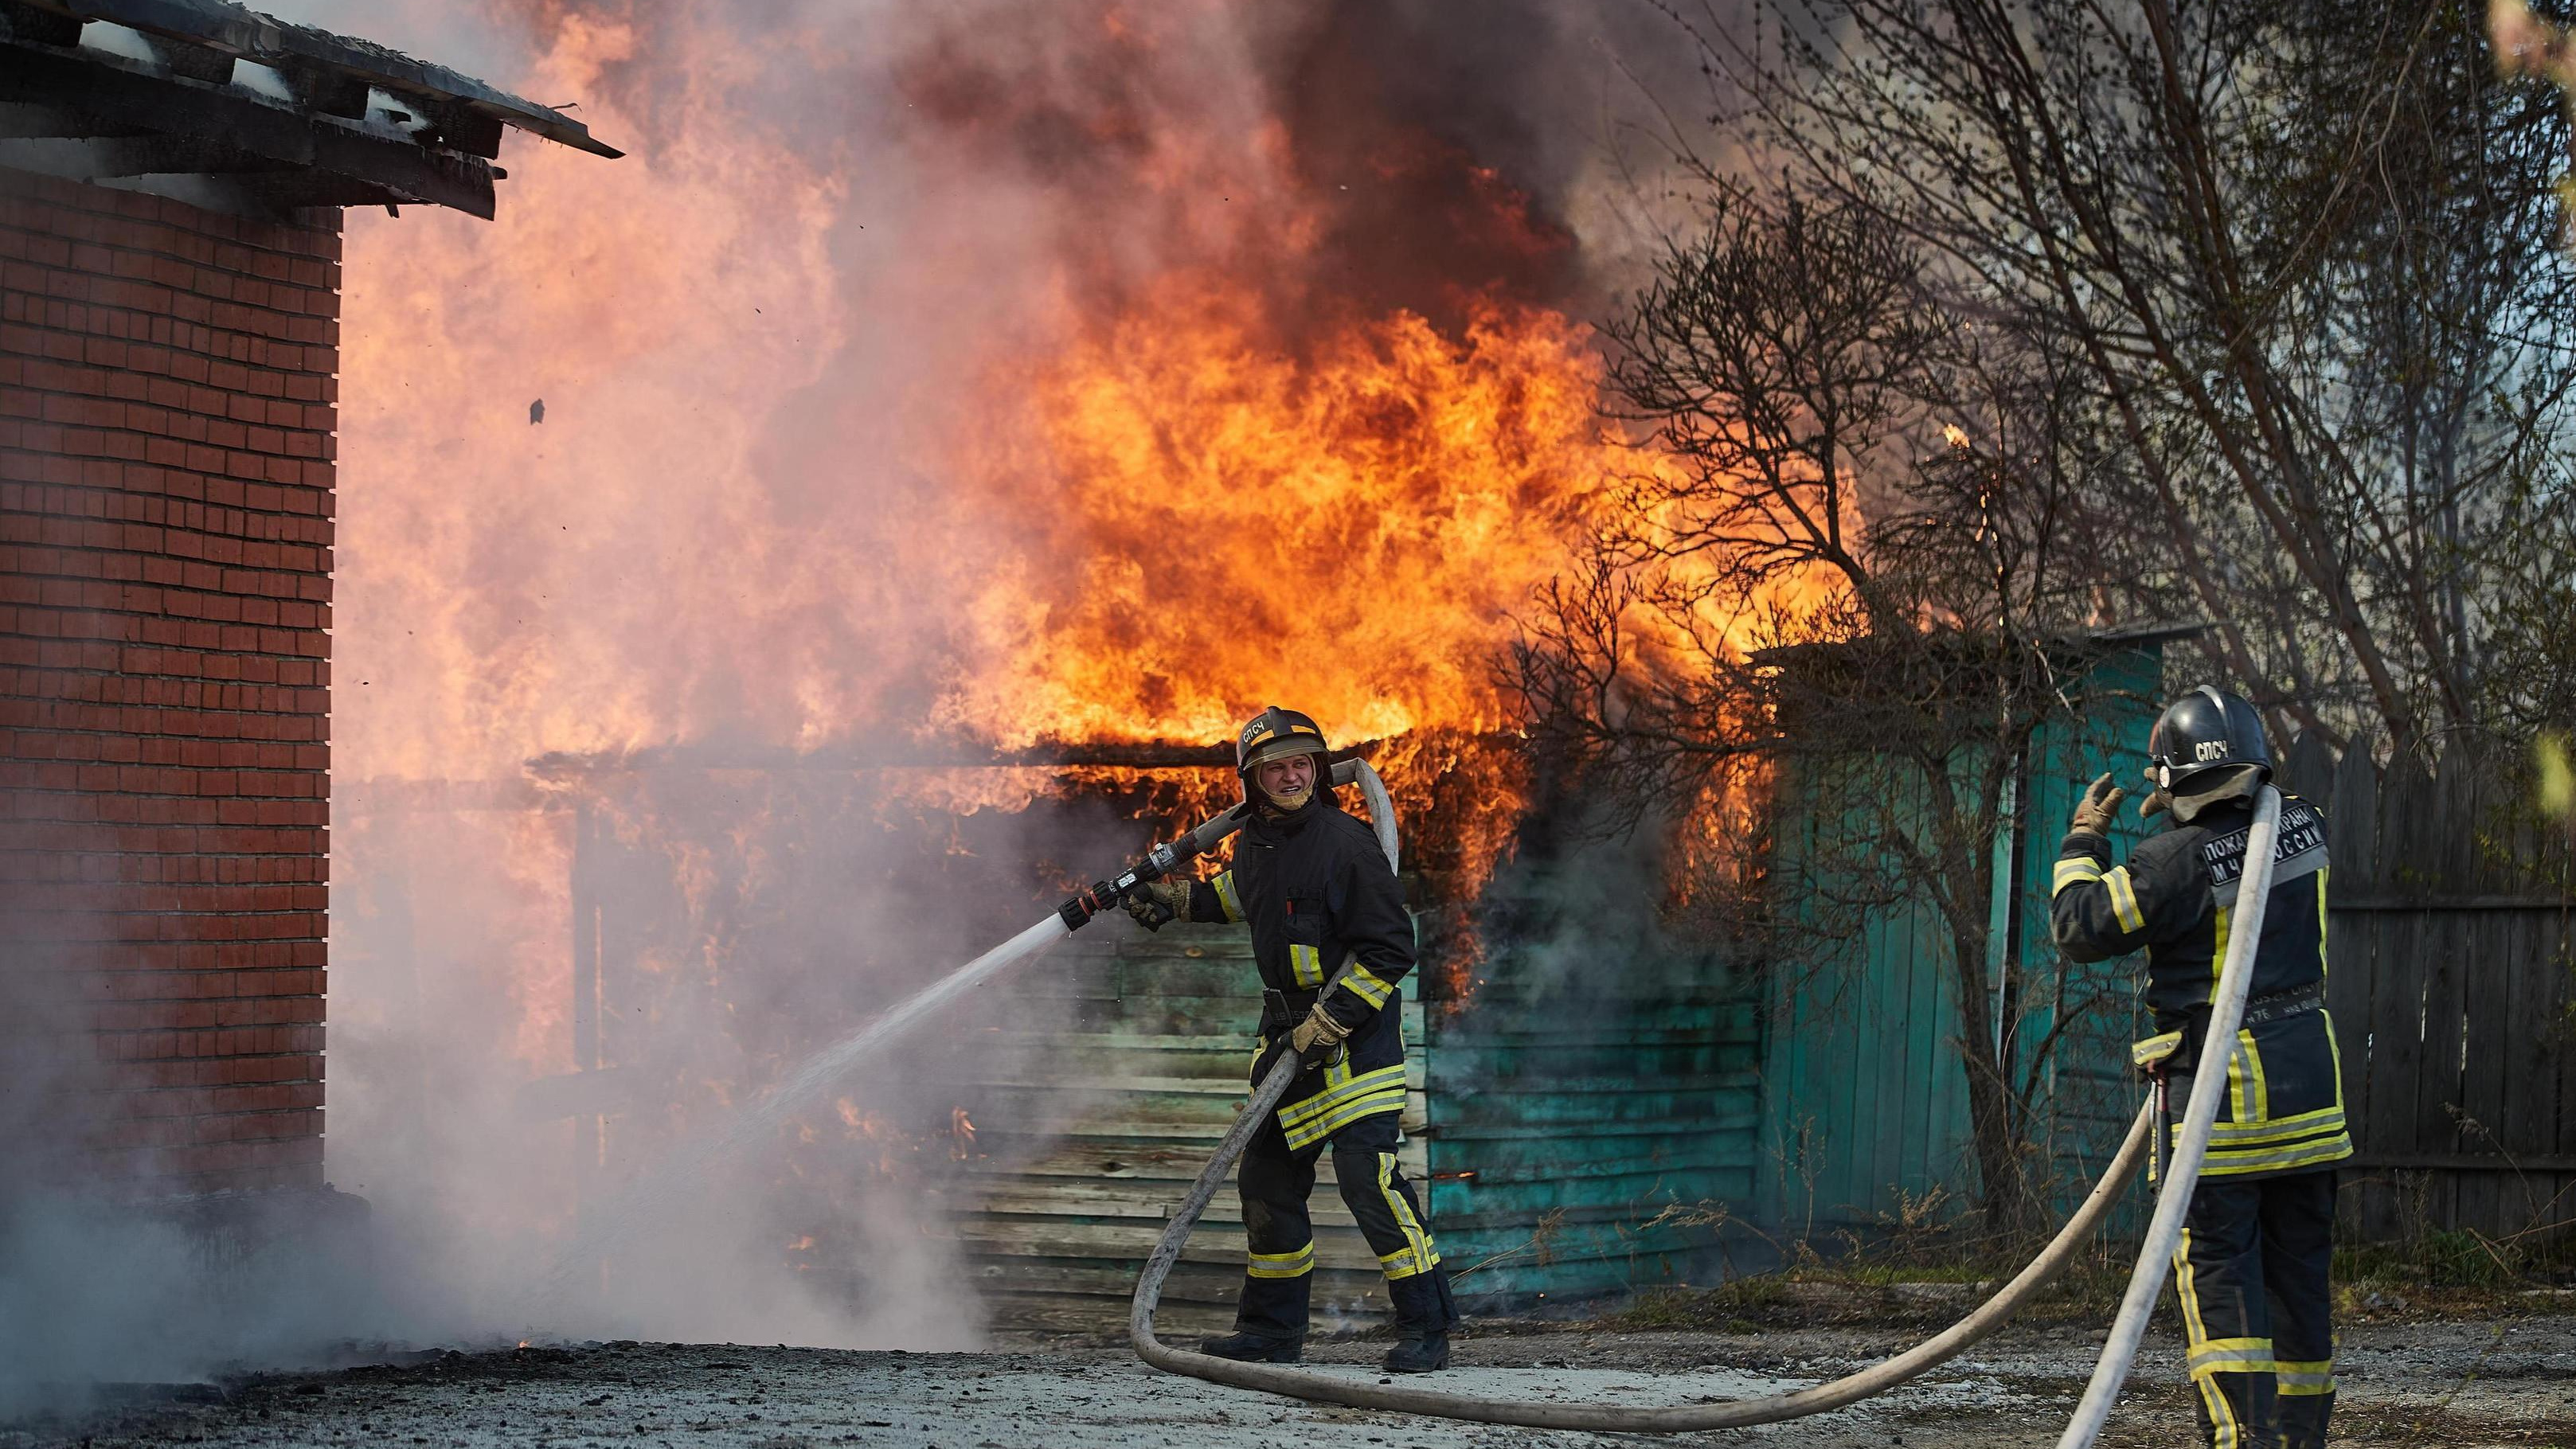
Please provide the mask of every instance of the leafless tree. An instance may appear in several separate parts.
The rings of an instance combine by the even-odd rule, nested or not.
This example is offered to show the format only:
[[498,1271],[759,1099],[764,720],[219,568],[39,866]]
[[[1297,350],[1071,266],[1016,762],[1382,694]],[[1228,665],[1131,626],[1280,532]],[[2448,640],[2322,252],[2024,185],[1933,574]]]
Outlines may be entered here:
[[1902,900],[1933,908],[1946,948],[1928,968],[1948,972],[1983,1207],[1992,1226],[2013,1231],[2031,1222],[2035,1090],[2057,1037],[2022,1030],[2032,968],[2007,955],[2001,992],[1988,976],[1998,851],[2036,735],[2068,714],[2091,575],[2079,567],[2082,397],[2070,359],[1970,324],[1938,302],[1920,246],[1858,205],[1730,188],[1714,195],[1704,232],[1668,250],[1655,281],[1609,329],[1618,410],[1655,445],[1595,532],[1581,565],[1544,595],[1515,654],[1513,679],[1544,749],[1583,766],[1640,810],[1712,794],[1794,800],[1811,829],[1784,829],[1767,869],[1744,882],[1750,919],[1783,958],[1827,978],[1861,946],[1857,922]]
[[[1955,313],[2063,356],[2104,440],[2083,502],[2099,542],[2101,606],[2121,618],[2201,614],[2216,621],[2214,662],[2284,722],[2342,741],[2383,731],[2401,748],[2482,725],[2500,687],[2511,695],[2532,666],[2516,596],[2535,546],[2564,548],[2562,438],[2575,366],[2551,182],[2566,153],[2566,123],[2546,89],[2500,81],[2477,12],[2452,0],[2355,7],[2322,0],[2142,0],[2122,5],[2064,5],[2042,0],[1762,0],[1751,30],[1704,9],[1673,12],[1703,47],[1731,128],[1756,138],[1742,150],[1912,239],[1932,260],[1930,285]],[[1714,185],[1737,179],[1675,130],[1675,149]]]

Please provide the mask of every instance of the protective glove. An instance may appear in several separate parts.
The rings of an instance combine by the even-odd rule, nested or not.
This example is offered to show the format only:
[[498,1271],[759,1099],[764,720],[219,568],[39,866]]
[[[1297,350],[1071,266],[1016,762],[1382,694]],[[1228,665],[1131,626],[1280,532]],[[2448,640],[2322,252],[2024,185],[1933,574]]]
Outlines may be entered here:
[[2119,805],[2126,797],[2126,789],[2112,785],[2112,773],[2104,772],[2092,781],[2072,814],[2071,831],[2090,833],[2107,837],[2109,827]]
[[1292,1030],[1289,1040],[1291,1049],[1310,1065],[1336,1059],[1352,1029],[1342,1025],[1329,1014],[1322,1002],[1318,1001],[1311,1007],[1307,1017]]
[[2140,803],[2138,811],[2141,820],[2150,819],[2171,809],[2173,804],[2172,796],[2163,789],[2154,789]]
[[1132,918],[1149,930],[1158,931],[1163,924],[1188,913],[1191,882],[1185,879],[1166,879],[1148,883],[1129,896],[1124,906]]

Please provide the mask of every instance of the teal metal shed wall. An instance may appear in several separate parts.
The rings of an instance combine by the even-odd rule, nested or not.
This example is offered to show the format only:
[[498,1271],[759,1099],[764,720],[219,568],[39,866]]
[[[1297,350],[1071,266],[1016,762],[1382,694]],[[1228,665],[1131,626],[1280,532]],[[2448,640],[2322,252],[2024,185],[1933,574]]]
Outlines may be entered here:
[[[2040,1130],[2054,1174],[2053,1206],[2070,1213],[2116,1150],[2144,1097],[2129,1064],[2129,1044],[2150,1032],[2140,989],[2142,960],[2129,956],[2086,965],[2067,962],[2054,948],[2046,915],[2055,862],[2067,823],[2089,780],[2106,771],[2131,793],[2111,831],[2114,859],[2121,859],[2154,828],[2141,820],[2134,807],[2146,792],[2141,773],[2147,736],[2166,694],[2160,647],[2146,646],[2107,655],[2088,674],[2075,718],[2045,736],[2040,762],[2024,779],[2025,846],[2019,880],[2023,908],[2017,949],[2027,971],[2053,982],[2058,1000],[2079,1013],[2056,1047],[2044,1084],[2047,1113]],[[2143,1229],[2148,1200],[2133,1191],[2110,1229],[2123,1235]],[[2024,1038],[2035,1041],[2059,1020],[2053,1010],[2034,1014],[2023,1026]]]
[[[1792,1237],[1875,1232],[1920,1210],[1937,1192],[1940,1216],[1973,1202],[1975,1183],[1964,1072],[1955,1044],[1960,1025],[1948,933],[1930,902],[1913,899],[1866,912],[1853,939],[1826,958],[1775,962],[1765,996],[1762,1128],[1754,1209],[1767,1224]],[[2025,1051],[2045,1037],[2062,1014],[2074,1014],[2044,1077],[2038,1130],[2059,1208],[2071,1207],[2115,1147],[2137,1100],[2124,1068],[2137,1013],[2129,960],[2079,968],[2062,960],[2048,935],[2047,902],[2058,841],[2083,784],[2106,768],[2131,786],[2161,690],[2161,649],[2149,644],[2116,650],[2095,660],[2068,697],[2076,712],[2041,731],[2019,784],[2013,837],[2001,842],[1992,914],[1998,950],[2016,954],[2039,996],[2018,1027]],[[1814,833],[1833,828],[1832,791],[1791,782],[1779,832],[1784,850],[1813,852]],[[2138,835],[2138,819],[2125,809],[2114,848],[2124,853]],[[1984,972],[1990,989],[2001,977],[1999,953]]]

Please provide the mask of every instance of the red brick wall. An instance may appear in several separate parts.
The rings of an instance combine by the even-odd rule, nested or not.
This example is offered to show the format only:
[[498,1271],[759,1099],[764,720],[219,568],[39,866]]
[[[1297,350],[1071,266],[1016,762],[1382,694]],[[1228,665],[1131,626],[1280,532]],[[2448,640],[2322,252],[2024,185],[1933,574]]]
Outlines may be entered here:
[[321,1182],[329,637],[340,240],[335,212],[319,227],[245,221],[167,200],[0,170],[0,764],[0,1158],[132,1195]]

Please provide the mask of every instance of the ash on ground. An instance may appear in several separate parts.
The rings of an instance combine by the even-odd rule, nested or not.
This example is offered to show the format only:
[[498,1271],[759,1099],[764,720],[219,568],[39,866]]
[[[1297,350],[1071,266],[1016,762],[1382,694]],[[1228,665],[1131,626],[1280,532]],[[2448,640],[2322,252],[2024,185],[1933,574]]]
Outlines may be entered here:
[[[303,1374],[267,1374],[192,1385],[98,1385],[83,1406],[0,1427],[0,1449],[178,1445],[705,1446],[776,1449],[850,1445],[1000,1449],[1040,1443],[1077,1449],[1138,1445],[1260,1449],[1329,1434],[1338,1442],[1405,1444],[1408,1448],[1635,1443],[1639,1439],[1456,1423],[1306,1404],[1179,1379],[1144,1367],[1121,1347],[1057,1339],[1017,1341],[993,1352],[942,1354],[628,1342],[378,1355],[383,1361]],[[2337,1443],[2472,1446],[2564,1443],[2576,1416],[2576,1318],[2557,1303],[2489,1319],[2354,1324],[2342,1352]],[[1458,1368],[1419,1382],[1462,1393],[1654,1406],[1780,1392],[1843,1374],[1911,1344],[1920,1328],[1814,1327],[1747,1332],[1623,1332],[1557,1324],[1485,1322],[1458,1341]],[[1823,1417],[1691,1440],[1812,1446],[2051,1445],[2089,1373],[2100,1330],[2048,1325],[2011,1329],[1894,1394]],[[2152,1339],[2105,1444],[2160,1447],[2194,1440],[2175,1342]],[[1382,1341],[1314,1343],[1308,1358],[1326,1371],[1370,1380]]]

